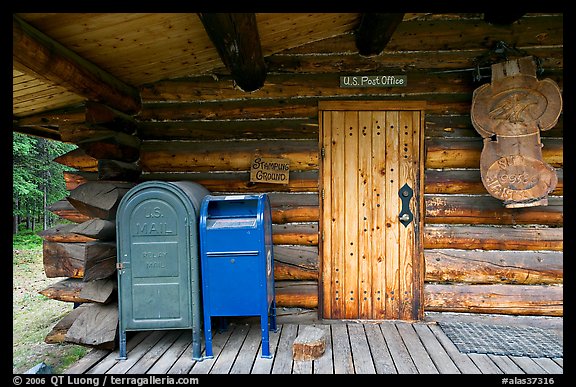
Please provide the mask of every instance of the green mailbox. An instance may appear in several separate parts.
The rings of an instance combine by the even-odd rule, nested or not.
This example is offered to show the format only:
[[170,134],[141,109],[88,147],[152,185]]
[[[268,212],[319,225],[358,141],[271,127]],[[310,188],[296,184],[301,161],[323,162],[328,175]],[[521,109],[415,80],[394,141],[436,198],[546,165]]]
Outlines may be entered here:
[[159,181],[148,181],[135,186],[124,195],[119,205],[116,217],[119,324],[119,359],[126,359],[126,331],[174,329],[192,329],[192,358],[201,361],[201,312],[199,246],[198,226],[199,212],[202,200],[210,191],[196,183],[188,181],[169,182]]

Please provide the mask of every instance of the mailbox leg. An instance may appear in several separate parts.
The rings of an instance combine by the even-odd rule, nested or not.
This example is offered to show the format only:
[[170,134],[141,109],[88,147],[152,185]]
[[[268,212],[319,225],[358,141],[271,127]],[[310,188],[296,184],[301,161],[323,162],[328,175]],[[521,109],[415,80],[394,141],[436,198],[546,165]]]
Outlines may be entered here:
[[198,328],[193,327],[192,334],[192,358],[193,360],[202,361],[201,350],[201,336]]
[[261,321],[262,345],[262,357],[265,358],[272,358],[271,353],[270,355],[269,340],[269,328],[268,313],[261,315]]
[[206,350],[204,358],[210,359],[213,358],[212,341],[211,320],[211,316],[205,313],[204,318],[205,343]]
[[273,332],[277,332],[276,315],[276,305],[274,300],[271,305],[271,309],[270,328]]
[[118,360],[125,360],[127,359],[126,352],[126,331],[124,330],[120,330],[119,333],[119,356]]

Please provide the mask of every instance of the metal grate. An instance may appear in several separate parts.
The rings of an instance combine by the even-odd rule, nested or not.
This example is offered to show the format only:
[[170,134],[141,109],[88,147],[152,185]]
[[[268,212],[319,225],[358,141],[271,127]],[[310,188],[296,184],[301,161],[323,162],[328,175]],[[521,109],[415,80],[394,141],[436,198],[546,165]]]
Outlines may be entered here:
[[456,346],[460,352],[532,357],[563,358],[563,346],[562,339],[553,333],[539,328],[483,324],[450,322],[439,322],[440,326],[444,332]]

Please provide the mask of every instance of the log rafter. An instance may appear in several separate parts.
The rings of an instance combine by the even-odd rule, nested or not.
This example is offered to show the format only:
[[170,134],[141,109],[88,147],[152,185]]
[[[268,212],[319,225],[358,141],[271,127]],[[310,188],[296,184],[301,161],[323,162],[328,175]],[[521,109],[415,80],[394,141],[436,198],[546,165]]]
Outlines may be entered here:
[[47,80],[89,100],[100,102],[128,114],[134,114],[139,112],[142,106],[139,89],[125,83],[41,32],[13,14],[13,64],[18,70]]
[[365,56],[379,55],[384,49],[390,40],[395,31],[402,21],[405,13],[366,13],[362,15],[360,23],[355,33],[355,38],[356,46],[360,55]]
[[262,52],[255,14],[251,13],[197,13],[205,29],[218,52],[222,61],[231,73],[238,87],[247,93],[263,87],[267,72]]

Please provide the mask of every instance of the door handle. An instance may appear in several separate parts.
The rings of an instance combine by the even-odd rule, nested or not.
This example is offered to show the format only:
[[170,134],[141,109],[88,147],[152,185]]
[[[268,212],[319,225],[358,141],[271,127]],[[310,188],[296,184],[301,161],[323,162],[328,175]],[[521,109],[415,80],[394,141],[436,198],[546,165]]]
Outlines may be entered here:
[[401,200],[402,204],[401,213],[400,211],[399,218],[400,222],[406,227],[412,222],[414,216],[410,210],[409,205],[410,200],[413,195],[413,191],[411,187],[406,183],[399,189],[399,196]]

